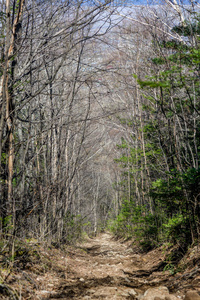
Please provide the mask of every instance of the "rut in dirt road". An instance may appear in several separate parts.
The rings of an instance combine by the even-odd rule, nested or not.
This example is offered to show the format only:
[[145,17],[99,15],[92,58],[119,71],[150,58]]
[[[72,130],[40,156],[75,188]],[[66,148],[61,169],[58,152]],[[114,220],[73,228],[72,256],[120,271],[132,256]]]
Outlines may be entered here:
[[[158,272],[159,268],[163,263],[161,253],[158,258],[158,252],[152,252],[150,257],[139,254],[131,247],[131,243],[117,241],[108,233],[104,233],[97,237],[89,240],[83,244],[76,250],[68,252],[67,264],[68,268],[65,280],[53,291],[48,299],[107,299],[149,299],[155,299],[150,297],[145,298],[143,295],[146,290],[150,287],[159,287],[166,282],[166,276],[162,272]],[[182,299],[182,297],[169,294],[167,287],[162,290],[158,290],[158,294],[161,293],[170,297],[166,298],[171,300]],[[157,270],[156,276],[152,275],[155,270]]]

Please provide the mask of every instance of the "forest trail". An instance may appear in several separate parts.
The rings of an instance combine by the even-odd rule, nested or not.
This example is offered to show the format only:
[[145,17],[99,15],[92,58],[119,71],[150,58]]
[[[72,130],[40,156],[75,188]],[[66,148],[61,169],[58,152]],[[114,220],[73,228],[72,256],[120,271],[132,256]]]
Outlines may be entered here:
[[[77,299],[132,299],[135,293],[130,281],[125,273],[138,267],[133,256],[132,249],[125,244],[115,241],[109,233],[104,233],[81,246],[83,254],[75,258],[71,267],[74,273],[74,279],[76,280],[73,285],[69,288],[72,292],[71,296]],[[77,284],[77,275],[80,283]]]
[[67,252],[67,257],[60,257],[57,263],[57,270],[54,268],[55,273],[48,277],[48,283],[44,289],[36,291],[37,299],[103,299],[152,299],[143,297],[144,292],[151,287],[167,286],[173,293],[166,299],[183,299],[183,291],[179,290],[174,281],[170,279],[172,277],[168,271],[164,272],[159,270],[163,263],[164,256],[163,251],[157,249],[146,254],[137,253],[137,249],[132,247],[130,242],[124,242],[116,241],[110,233],[103,233],[97,237],[90,239],[76,248],[71,248]]
[[126,273],[131,272],[138,269],[137,259],[137,255],[133,255],[132,249],[125,243],[121,243],[113,238],[111,234],[107,233],[104,233],[95,238],[89,240],[80,246],[79,250],[74,253],[69,253],[67,282],[59,287],[59,290],[55,298],[62,297],[66,299],[133,299],[136,292],[134,288],[131,286],[131,282]]
[[[132,271],[137,269],[137,264],[132,249],[125,244],[115,240],[110,233],[103,233],[97,237],[90,239],[75,250],[69,251],[66,260],[67,270],[67,274],[65,274],[66,280],[63,280],[61,284],[58,285],[57,290],[52,291],[51,296],[46,292],[46,298],[44,290],[42,293],[44,300],[49,298],[54,299],[62,298],[67,299],[134,299],[135,291],[131,285],[131,283],[124,272]],[[42,296],[40,291],[38,295]]]

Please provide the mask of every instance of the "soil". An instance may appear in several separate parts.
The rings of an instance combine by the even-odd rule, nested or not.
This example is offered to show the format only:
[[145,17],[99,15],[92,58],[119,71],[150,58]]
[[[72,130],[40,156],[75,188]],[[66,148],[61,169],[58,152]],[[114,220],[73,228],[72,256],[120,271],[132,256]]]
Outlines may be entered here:
[[[33,246],[32,254],[33,260],[27,259],[25,264],[20,266],[20,259],[16,264],[10,274],[0,274],[5,278],[3,287],[9,287],[12,291],[16,290],[20,299],[103,299],[140,299],[146,290],[151,287],[155,287],[164,286],[168,287],[169,291],[179,299],[184,299],[185,291],[193,289],[200,293],[200,268],[198,267],[199,257],[198,247],[191,250],[179,263],[180,272],[172,273],[173,269],[162,271],[170,264],[166,265],[166,257],[173,249],[169,250],[162,247],[146,253],[141,253],[141,250],[133,245],[131,241],[123,241],[115,240],[110,233],[104,233],[96,237],[88,240],[82,244],[75,247],[68,247],[63,251],[53,248],[46,249],[41,246]],[[0,295],[0,299],[16,299],[11,297],[2,296]],[[1,292],[1,283],[0,285],[0,294]]]

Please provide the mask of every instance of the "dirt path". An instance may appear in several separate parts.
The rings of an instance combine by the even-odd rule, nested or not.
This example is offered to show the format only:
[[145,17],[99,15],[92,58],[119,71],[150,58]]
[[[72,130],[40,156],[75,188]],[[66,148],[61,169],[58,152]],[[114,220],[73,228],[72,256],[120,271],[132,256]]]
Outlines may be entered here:
[[66,299],[133,299],[136,292],[136,284],[131,283],[131,281],[128,277],[127,272],[131,272],[138,269],[138,255],[134,255],[132,249],[127,246],[127,244],[123,244],[118,241],[115,241],[109,233],[105,233],[91,240],[82,245],[78,252],[74,253],[69,253],[70,256],[67,260],[68,266],[67,283],[59,287],[59,290],[55,298],[62,297]]
[[[42,276],[38,275],[34,280],[38,287],[33,298],[28,299],[37,299],[41,300],[46,299],[105,299],[155,299],[150,297],[142,298],[145,291],[152,287],[159,289],[162,286],[167,286],[171,293],[166,299],[184,299],[184,293],[191,287],[200,292],[200,276],[195,284],[196,276],[189,280],[186,275],[178,274],[172,276],[169,271],[163,272],[163,263],[165,260],[165,255],[163,249],[156,249],[146,254],[137,253],[137,251],[131,247],[130,243],[117,241],[108,233],[104,233],[97,237],[89,240],[83,244],[76,248],[67,249],[67,254],[60,252],[61,256],[59,257],[57,251],[55,256],[48,257],[54,262],[51,271]],[[189,270],[189,276],[192,270]]]

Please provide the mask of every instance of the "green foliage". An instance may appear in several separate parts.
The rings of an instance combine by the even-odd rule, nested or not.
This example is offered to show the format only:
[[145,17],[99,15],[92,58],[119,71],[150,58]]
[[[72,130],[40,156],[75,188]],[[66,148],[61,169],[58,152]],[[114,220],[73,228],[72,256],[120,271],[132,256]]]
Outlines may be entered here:
[[154,215],[147,211],[146,207],[141,205],[136,206],[133,202],[131,202],[124,200],[121,211],[115,220],[110,220],[108,227],[113,233],[119,237],[125,237],[127,238],[134,237],[136,241],[138,241],[143,250],[147,251],[153,248],[157,245],[158,240],[157,238],[160,227],[159,225],[161,224],[158,215]]
[[4,218],[3,219],[3,226],[6,227],[9,225],[10,225],[10,224],[12,220],[12,215],[10,215]]
[[172,274],[170,275],[174,275],[176,273],[175,269],[176,271],[175,265],[171,263],[167,263],[163,270],[164,271],[168,271]]
[[154,81],[155,78],[153,77],[151,77],[152,80],[145,81],[143,80],[139,80],[138,78],[138,83],[142,89],[143,88],[146,87],[151,88],[166,87],[164,88],[169,87],[170,87],[170,83],[166,81],[165,82],[163,81]]
[[7,158],[7,154],[6,153],[2,153],[1,156],[1,162],[2,164],[6,164]]
[[173,31],[179,34],[180,35],[187,37],[189,37],[193,36],[197,34],[199,35],[200,33],[200,17],[197,15],[194,19],[193,23],[187,20],[186,20],[184,24],[180,25],[174,26]]
[[185,199],[184,195],[179,178],[175,177],[171,177],[173,178],[168,178],[168,180],[160,179],[158,179],[154,182],[152,182],[151,195],[154,200],[156,200],[162,204],[169,213],[179,210],[179,207],[183,204]]
[[160,65],[165,63],[165,59],[160,57],[156,58],[153,58],[152,61],[155,65]]
[[163,234],[165,237],[165,239],[174,243],[178,243],[184,246],[186,244],[192,242],[192,235],[197,237],[196,235],[198,223],[199,203],[197,205],[198,209],[194,211],[193,202],[187,199],[197,199],[200,191],[199,179],[200,173],[200,169],[189,168],[183,173],[179,172],[176,170],[166,173],[167,177],[166,179],[158,179],[152,183],[151,194],[157,206],[162,206],[166,213],[169,217],[166,220],[163,225]]
[[0,217],[0,224],[2,224],[2,226],[4,234],[6,234],[7,235],[13,227],[13,217],[14,216],[10,215],[5,217]]
[[187,248],[192,242],[191,231],[189,216],[187,217],[183,215],[179,214],[176,215],[171,218],[173,219],[169,219],[168,223],[164,224],[166,231],[166,238],[171,242],[176,245],[176,244],[180,246],[182,250],[187,249]]

